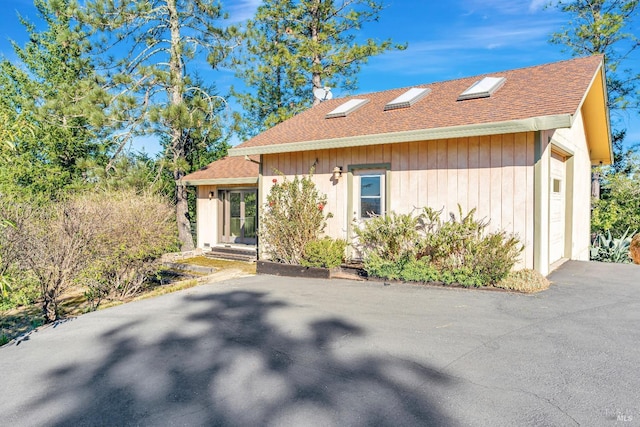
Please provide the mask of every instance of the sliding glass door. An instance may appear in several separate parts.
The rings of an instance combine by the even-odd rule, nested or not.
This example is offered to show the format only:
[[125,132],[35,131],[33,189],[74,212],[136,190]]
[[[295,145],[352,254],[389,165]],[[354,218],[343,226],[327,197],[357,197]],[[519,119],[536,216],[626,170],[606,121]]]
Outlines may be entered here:
[[252,244],[256,244],[257,238],[257,190],[226,190],[223,199],[223,220],[222,241],[229,243]]

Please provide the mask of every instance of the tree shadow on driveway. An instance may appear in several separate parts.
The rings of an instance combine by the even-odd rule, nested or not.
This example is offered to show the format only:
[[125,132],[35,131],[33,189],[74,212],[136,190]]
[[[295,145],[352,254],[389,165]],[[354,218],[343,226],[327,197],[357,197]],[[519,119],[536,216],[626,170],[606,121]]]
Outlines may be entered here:
[[[436,390],[455,380],[425,365],[369,351],[355,351],[351,343],[366,336],[366,328],[333,316],[290,325],[282,321],[275,323],[271,314],[291,307],[283,301],[273,300],[268,294],[260,292],[232,291],[220,294],[184,295],[183,304],[195,304],[196,311],[176,321],[175,327],[152,338],[133,335],[126,324],[101,335],[101,341],[108,349],[106,356],[98,363],[70,364],[48,372],[45,380],[59,385],[56,392],[33,404],[30,410],[39,411],[62,405],[59,416],[52,419],[54,425],[413,425],[455,425],[436,404],[438,397]],[[304,333],[292,333],[289,326],[304,330]]]

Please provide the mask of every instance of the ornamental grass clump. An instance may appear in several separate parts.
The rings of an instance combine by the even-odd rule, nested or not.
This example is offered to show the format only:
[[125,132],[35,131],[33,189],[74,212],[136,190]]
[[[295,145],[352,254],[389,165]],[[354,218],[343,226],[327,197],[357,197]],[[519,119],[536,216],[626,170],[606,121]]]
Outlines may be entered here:
[[261,219],[261,225],[259,235],[265,251],[272,261],[288,264],[301,264],[305,258],[305,248],[308,243],[319,239],[326,226],[326,220],[333,215],[325,212],[327,201],[326,195],[320,194],[312,180],[314,171],[312,167],[308,175],[300,177],[296,175],[291,181],[281,174],[281,179],[274,178],[272,187],[268,195]]

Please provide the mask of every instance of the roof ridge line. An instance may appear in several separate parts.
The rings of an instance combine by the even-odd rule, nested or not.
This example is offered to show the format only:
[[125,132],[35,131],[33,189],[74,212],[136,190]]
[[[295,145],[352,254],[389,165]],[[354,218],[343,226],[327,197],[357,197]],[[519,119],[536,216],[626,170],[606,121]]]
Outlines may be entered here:
[[[393,88],[371,92],[364,92],[356,94],[352,94],[347,96],[334,98],[330,101],[337,101],[355,97],[372,95],[399,90],[405,90],[413,88],[425,87],[430,85],[447,83],[474,78],[480,78],[495,74],[526,70],[527,69],[539,68],[551,65],[574,61],[585,60],[594,57],[604,58],[604,54],[596,54],[594,55],[590,55],[570,58],[534,65],[525,66],[517,68],[513,68],[496,71],[492,71],[480,74],[470,75],[463,77],[427,82],[418,83],[413,85]],[[311,110],[313,107],[306,110],[305,111]]]

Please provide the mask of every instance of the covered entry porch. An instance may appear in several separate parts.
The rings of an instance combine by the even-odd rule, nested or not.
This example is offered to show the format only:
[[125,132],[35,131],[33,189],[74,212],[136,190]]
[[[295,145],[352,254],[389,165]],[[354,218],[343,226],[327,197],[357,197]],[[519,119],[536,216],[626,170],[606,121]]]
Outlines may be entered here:
[[197,247],[206,250],[227,246],[237,247],[241,249],[255,249],[257,242],[258,218],[258,194],[259,156],[241,157],[226,157],[215,161],[200,170],[185,176],[182,180],[183,185],[194,186],[196,191],[196,225]]
[[257,188],[244,188],[242,189],[234,188],[232,189],[220,189],[218,193],[219,195],[219,238],[218,242],[226,243],[252,245],[256,245],[257,241],[257,225],[258,221]]

